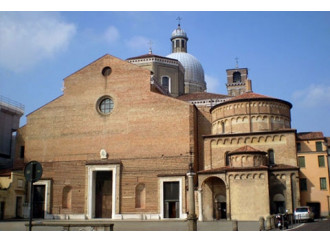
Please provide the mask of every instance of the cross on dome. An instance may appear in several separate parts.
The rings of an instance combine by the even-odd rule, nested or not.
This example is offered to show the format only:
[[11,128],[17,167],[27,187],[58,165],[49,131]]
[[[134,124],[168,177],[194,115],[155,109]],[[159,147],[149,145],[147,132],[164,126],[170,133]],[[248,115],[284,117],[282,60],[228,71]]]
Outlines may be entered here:
[[179,18],[178,16],[176,20],[178,20],[178,27],[180,27],[180,24],[182,19],[179,15]]

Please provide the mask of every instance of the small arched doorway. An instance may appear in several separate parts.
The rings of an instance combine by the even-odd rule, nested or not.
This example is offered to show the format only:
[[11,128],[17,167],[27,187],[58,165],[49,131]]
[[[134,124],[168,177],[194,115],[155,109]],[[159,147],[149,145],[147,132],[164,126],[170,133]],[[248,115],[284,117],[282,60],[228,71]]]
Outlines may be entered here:
[[276,193],[278,194],[275,194],[273,198],[273,202],[275,206],[274,210],[275,214],[281,213],[280,214],[286,213],[285,212],[286,210],[285,199],[284,195],[280,193]]
[[225,184],[223,180],[217,177],[209,177],[204,181],[202,185],[203,195],[202,197],[203,201],[202,209],[203,215],[203,220],[207,221],[225,219],[227,218],[227,214],[226,193],[226,188]]

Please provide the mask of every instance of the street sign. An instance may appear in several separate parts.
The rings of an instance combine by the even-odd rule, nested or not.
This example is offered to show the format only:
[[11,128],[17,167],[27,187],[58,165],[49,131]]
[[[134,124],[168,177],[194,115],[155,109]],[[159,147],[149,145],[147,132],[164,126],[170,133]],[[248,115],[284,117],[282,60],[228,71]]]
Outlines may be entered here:
[[43,172],[41,164],[37,161],[31,161],[25,166],[24,173],[26,180],[30,182],[34,182],[39,181],[42,175],[42,171]]

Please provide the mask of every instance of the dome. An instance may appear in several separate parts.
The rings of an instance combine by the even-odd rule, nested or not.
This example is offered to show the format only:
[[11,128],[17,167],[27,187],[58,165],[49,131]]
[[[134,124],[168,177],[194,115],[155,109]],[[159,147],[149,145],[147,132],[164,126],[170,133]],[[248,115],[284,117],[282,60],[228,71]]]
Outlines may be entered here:
[[173,31],[171,36],[171,40],[175,38],[183,38],[188,39],[186,32],[182,29],[181,28],[179,25],[178,28]]
[[180,62],[183,66],[185,70],[185,82],[191,82],[198,83],[205,87],[206,90],[206,84],[204,80],[204,71],[202,66],[198,60],[197,58],[196,58],[192,55],[188,53],[180,52],[175,52],[177,53],[172,53],[167,56],[169,58],[176,59],[180,61]]

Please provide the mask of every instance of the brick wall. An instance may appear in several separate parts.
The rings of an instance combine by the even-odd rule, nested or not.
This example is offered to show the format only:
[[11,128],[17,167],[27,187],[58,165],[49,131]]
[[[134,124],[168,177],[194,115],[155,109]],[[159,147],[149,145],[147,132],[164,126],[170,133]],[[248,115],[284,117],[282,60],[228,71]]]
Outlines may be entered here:
[[[86,206],[86,191],[87,183],[85,162],[100,160],[100,150],[105,149],[108,154],[108,158],[122,161],[121,198],[121,211],[131,213],[138,212],[135,207],[134,189],[139,182],[145,182],[146,186],[147,203],[145,211],[157,213],[159,209],[157,195],[157,174],[162,173],[186,173],[190,159],[187,155],[194,146],[195,136],[193,124],[195,111],[192,105],[176,99],[151,92],[150,87],[150,72],[144,69],[111,56],[106,55],[64,79],[65,87],[63,95],[27,116],[27,124],[22,138],[25,142],[25,149],[26,161],[35,160],[41,162],[44,168],[43,179],[52,179],[52,213],[83,213]],[[101,115],[96,109],[96,102],[104,95],[110,96],[114,102],[114,108],[110,115]],[[61,209],[61,203],[63,187],[68,184],[72,185],[73,205],[71,211]],[[102,69],[106,66],[110,66],[112,70],[111,76],[106,77],[102,76]]]

